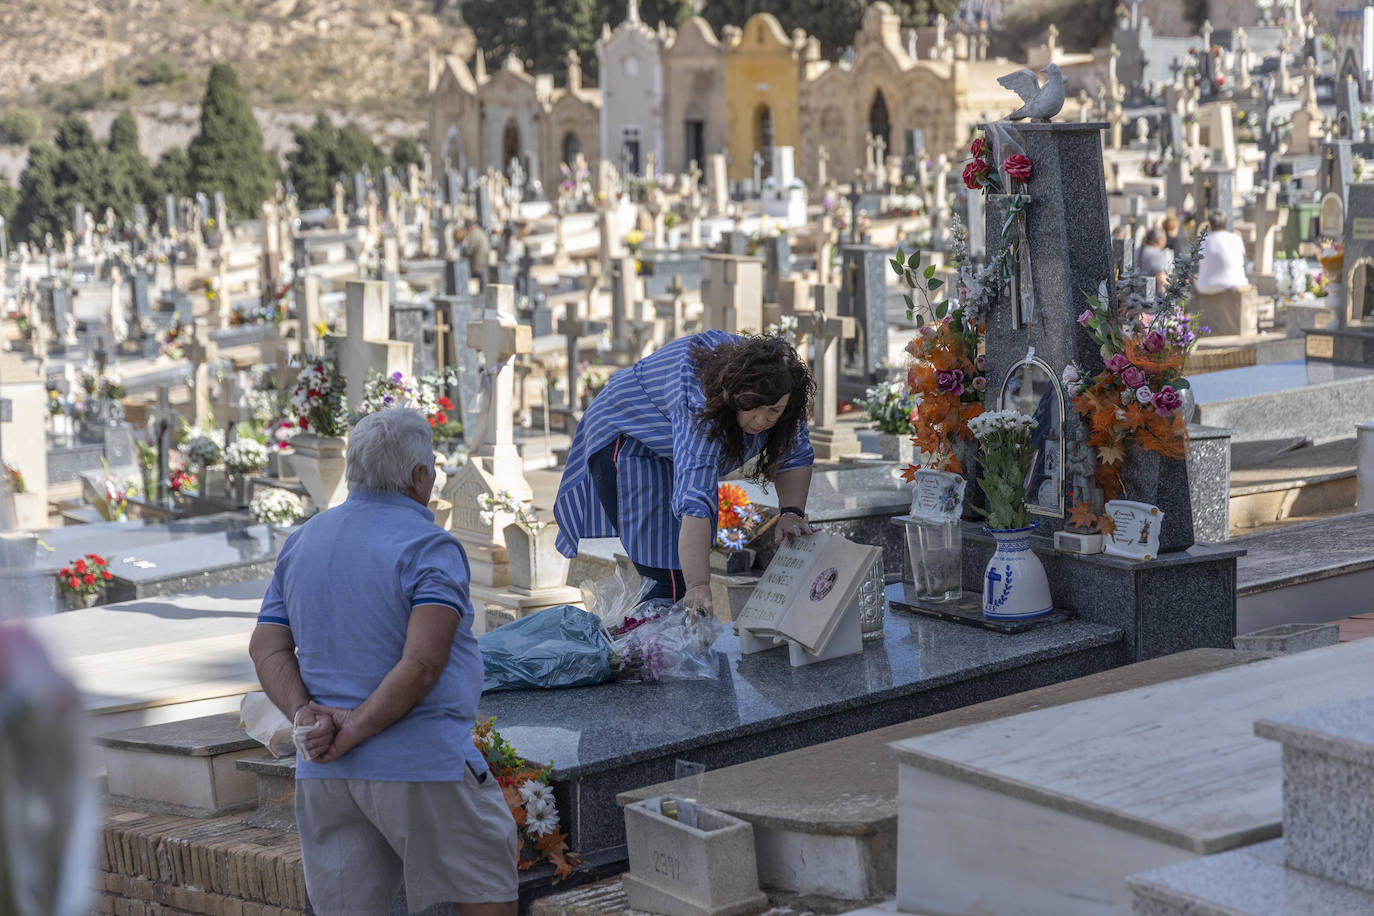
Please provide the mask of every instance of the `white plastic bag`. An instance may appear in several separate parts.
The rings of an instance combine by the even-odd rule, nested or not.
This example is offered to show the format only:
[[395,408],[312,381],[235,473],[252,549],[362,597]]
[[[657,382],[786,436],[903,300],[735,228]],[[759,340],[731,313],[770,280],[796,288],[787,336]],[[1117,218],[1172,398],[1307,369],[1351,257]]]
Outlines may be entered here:
[[293,756],[296,752],[296,746],[293,740],[293,725],[277,708],[263,692],[254,692],[243,696],[240,710],[241,720],[240,727],[246,730],[251,737],[265,745],[272,755],[279,758]]

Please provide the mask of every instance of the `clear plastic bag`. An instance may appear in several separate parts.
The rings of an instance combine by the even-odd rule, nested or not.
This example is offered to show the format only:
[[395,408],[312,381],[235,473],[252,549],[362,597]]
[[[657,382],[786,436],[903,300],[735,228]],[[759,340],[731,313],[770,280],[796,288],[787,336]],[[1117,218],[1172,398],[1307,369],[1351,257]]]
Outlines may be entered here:
[[720,664],[712,647],[725,626],[713,617],[685,610],[681,604],[661,599],[638,602],[638,592],[627,583],[623,571],[614,576],[604,578],[582,588],[588,607],[600,618],[611,648],[609,662],[614,680],[643,682],[712,679],[720,676]]

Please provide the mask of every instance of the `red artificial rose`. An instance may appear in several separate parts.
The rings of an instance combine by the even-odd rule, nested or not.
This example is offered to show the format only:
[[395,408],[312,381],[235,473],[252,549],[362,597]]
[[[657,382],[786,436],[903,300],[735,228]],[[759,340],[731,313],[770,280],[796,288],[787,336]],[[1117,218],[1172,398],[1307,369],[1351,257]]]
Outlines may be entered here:
[[74,565],[75,573],[82,574],[86,573],[88,568],[84,559],[78,559]]
[[74,589],[78,589],[80,585],[80,580],[75,577],[73,577],[68,580],[68,584],[70,588]]
[[966,188],[973,190],[980,190],[983,186],[983,179],[989,171],[987,163],[981,160],[973,160],[966,165],[962,175]]
[[111,580],[114,576],[107,570],[102,572],[103,579],[107,580]]
[[448,420],[447,416],[442,412],[440,412],[435,415],[435,422],[441,426],[447,424]]
[[438,398],[438,405],[447,411],[453,409],[453,403],[447,396],[442,396]]
[[308,429],[308,418],[302,417],[299,421],[299,427],[303,430]]
[[1023,182],[1028,181],[1032,170],[1031,161],[1025,156],[1021,154],[1013,154],[1006,159],[1003,164],[1003,170],[1008,177]]
[[96,580],[93,574],[87,574],[81,578],[85,585],[94,585]]
[[427,418],[427,423],[433,428],[436,424],[436,418],[432,416]]
[[987,147],[987,140],[981,136],[973,139],[970,149],[970,153],[975,159],[983,157]]
[[71,571],[68,567],[64,567],[60,570],[59,575],[64,578],[67,578],[71,576]]

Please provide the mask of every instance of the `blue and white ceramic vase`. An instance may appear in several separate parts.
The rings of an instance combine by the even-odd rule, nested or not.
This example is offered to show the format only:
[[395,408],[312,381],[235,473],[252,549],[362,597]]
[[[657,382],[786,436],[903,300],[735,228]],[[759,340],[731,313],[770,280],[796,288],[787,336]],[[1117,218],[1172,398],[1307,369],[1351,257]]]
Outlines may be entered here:
[[1009,620],[1034,618],[1048,614],[1052,609],[1051,597],[1045,570],[1039,558],[1030,548],[1030,537],[1039,524],[1032,521],[1031,526],[1015,529],[984,529],[996,539],[997,547],[985,570],[983,585],[983,613],[986,618]]

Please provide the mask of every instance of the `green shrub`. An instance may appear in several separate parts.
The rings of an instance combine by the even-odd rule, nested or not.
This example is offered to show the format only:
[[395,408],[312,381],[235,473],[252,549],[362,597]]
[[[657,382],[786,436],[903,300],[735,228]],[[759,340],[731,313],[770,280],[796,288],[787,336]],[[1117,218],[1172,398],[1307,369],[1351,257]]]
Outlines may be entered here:
[[173,85],[184,81],[188,76],[175,60],[166,55],[160,55],[146,62],[136,70],[134,80],[139,86]]
[[37,138],[42,126],[41,118],[36,112],[22,108],[11,108],[0,114],[0,143],[28,146]]

